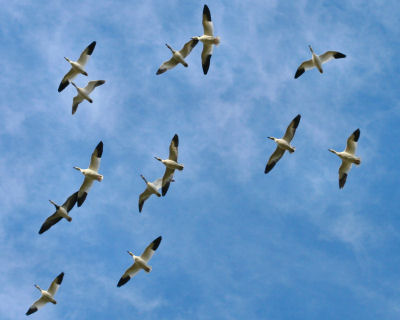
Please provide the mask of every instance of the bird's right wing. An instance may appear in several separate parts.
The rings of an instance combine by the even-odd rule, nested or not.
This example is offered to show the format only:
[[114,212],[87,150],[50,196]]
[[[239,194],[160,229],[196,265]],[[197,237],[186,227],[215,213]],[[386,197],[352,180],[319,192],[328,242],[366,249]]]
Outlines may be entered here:
[[89,165],[89,169],[91,169],[97,172],[100,166],[101,159],[103,151],[103,143],[104,142],[100,141],[93,152],[91,156],[91,160]]
[[89,94],[93,91],[95,87],[102,85],[105,83],[105,80],[96,80],[88,82],[87,86],[83,89]]
[[86,177],[85,177],[84,181],[81,186],[78,192],[78,196],[77,200],[78,206],[79,207],[83,204],[92,185],[93,183],[93,179]]
[[147,187],[146,187],[145,191],[141,194],[140,193],[139,200],[139,204],[138,202],[139,208],[139,212],[141,212],[145,201],[151,196],[151,193]]
[[76,192],[69,197],[68,198],[62,206],[68,212],[73,208],[77,200],[78,196],[78,192]]
[[270,157],[267,164],[264,172],[266,174],[272,170],[272,169],[281,158],[283,155],[285,151],[285,150],[278,147],[277,147],[273,154]]
[[211,16],[210,11],[207,5],[204,5],[203,12],[202,25],[203,23],[204,35],[214,36],[213,35],[213,23],[211,19]]
[[148,245],[144,251],[141,256],[141,258],[147,262],[149,261],[159,246],[160,243],[162,239],[162,237],[160,236],[154,240]]
[[175,134],[171,141],[169,148],[169,159],[174,161],[177,162],[178,154],[179,139],[177,134]]
[[197,44],[199,41],[200,40],[193,39],[189,41],[183,46],[184,47],[180,50],[180,54],[185,58],[189,55],[192,50]]
[[357,143],[360,135],[360,130],[358,129],[356,129],[349,137],[347,140],[347,143],[345,151],[346,152],[351,154],[354,155],[357,147]]
[[59,92],[60,92],[69,85],[70,81],[74,79],[78,74],[79,73],[72,68],[71,68],[68,73],[64,76],[59,86],[58,91]]
[[47,301],[42,295],[39,299],[32,304],[26,313],[26,315],[29,315],[37,311],[47,303]]
[[287,128],[287,129],[283,138],[285,140],[290,143],[294,136],[297,128],[300,121],[301,115],[299,114],[293,119]]
[[301,76],[304,72],[315,67],[313,62],[312,59],[304,62],[299,66],[297,70],[294,78],[296,79]]
[[39,234],[41,234],[48,230],[50,228],[55,224],[59,222],[62,218],[61,216],[56,213],[54,213],[54,214],[48,217],[42,225],[39,231]]
[[325,63],[333,59],[337,59],[344,58],[347,56],[339,52],[333,51],[328,51],[323,54],[322,53],[319,57],[322,63]]
[[351,166],[351,162],[342,160],[342,163],[339,169],[339,187],[340,189],[344,187],[347,177],[349,170],[350,172]]
[[120,279],[117,285],[117,287],[120,287],[126,283],[135,275],[140,271],[140,267],[135,263],[130,267],[128,268]]
[[164,175],[162,179],[162,196],[165,196],[169,188],[170,183],[173,178],[174,172],[176,170],[166,167],[166,169]]
[[178,64],[178,61],[173,57],[169,60],[164,62],[159,68],[156,73],[156,75],[157,75],[161,74],[174,67]]
[[205,74],[207,74],[210,65],[211,55],[212,57],[213,48],[212,44],[209,44],[203,43],[203,48],[201,56],[202,60],[202,66],[204,75]]
[[78,106],[83,100],[83,99],[81,95],[78,95],[73,98],[72,111],[72,116],[77,110]]
[[76,61],[83,67],[84,67],[92,53],[96,45],[96,41],[93,41],[90,45],[89,44],[81,54],[78,60]]
[[55,278],[49,287],[47,291],[53,296],[55,295],[58,289],[62,282],[64,276],[64,272],[62,272]]

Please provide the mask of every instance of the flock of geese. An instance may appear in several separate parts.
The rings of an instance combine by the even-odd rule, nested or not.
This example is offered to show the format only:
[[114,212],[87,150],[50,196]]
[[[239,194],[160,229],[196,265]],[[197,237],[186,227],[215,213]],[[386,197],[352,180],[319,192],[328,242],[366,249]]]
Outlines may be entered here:
[[[39,231],[40,235],[59,222],[63,218],[69,222],[73,220],[69,213],[77,203],[78,207],[82,206],[94,181],[102,182],[104,176],[99,173],[101,159],[103,152],[103,144],[101,140],[92,153],[89,166],[86,170],[76,166],[72,167],[84,174],[84,180],[78,191],[69,196],[61,206],[50,200],[55,207],[56,211],[46,219]],[[202,66],[204,75],[208,73],[213,50],[213,46],[220,44],[220,38],[214,36],[211,14],[208,6],[204,4],[202,21],[204,33],[202,36],[196,36],[186,43],[180,51],[174,50],[169,44],[165,44],[172,53],[172,57],[161,65],[155,74],[160,75],[180,64],[189,67],[185,59],[192,51],[199,41],[203,43],[203,48],[201,56]],[[178,163],[178,153],[179,139],[177,133],[172,138],[169,148],[169,157],[165,159],[154,157],[165,166],[165,171],[162,177],[150,183],[142,174],[141,177],[146,184],[146,189],[139,195],[138,208],[141,213],[145,201],[153,194],[159,197],[166,195],[171,182],[175,182],[174,177],[175,170],[183,170],[185,165]],[[76,113],[79,104],[85,100],[93,102],[89,95],[95,88],[104,84],[104,80],[89,81],[86,87],[78,88],[72,80],[80,74],[88,76],[85,67],[96,46],[96,42],[94,41],[84,49],[77,61],[73,61],[65,57],[65,59],[71,66],[70,70],[64,76],[57,91],[62,92],[70,83],[77,89],[77,95],[73,98],[72,109],[72,114]],[[299,114],[291,121],[282,138],[268,137],[276,143],[276,148],[270,157],[265,168],[265,174],[269,173],[286,152],[293,153],[295,149],[291,142],[300,123],[301,115]],[[136,256],[132,252],[128,251],[133,260],[133,264],[124,272],[117,284],[118,288],[125,284],[142,269],[147,272],[152,271],[148,263],[161,243],[163,237],[159,236],[149,244],[140,256]],[[361,164],[361,159],[355,155],[357,144],[361,131],[357,129],[349,136],[345,150],[341,152],[330,149],[328,150],[341,158],[342,163],[339,169],[339,188],[343,188],[352,164]],[[346,58],[344,54],[334,51],[328,51],[320,55],[315,54],[311,46],[309,46],[312,55],[311,59],[303,62],[296,71],[294,78],[298,78],[306,71],[316,67],[323,74],[322,64],[334,59]],[[25,315],[30,315],[49,302],[56,304],[54,297],[64,278],[63,271],[53,281],[47,291],[34,284],[41,293],[40,298],[31,305]]]

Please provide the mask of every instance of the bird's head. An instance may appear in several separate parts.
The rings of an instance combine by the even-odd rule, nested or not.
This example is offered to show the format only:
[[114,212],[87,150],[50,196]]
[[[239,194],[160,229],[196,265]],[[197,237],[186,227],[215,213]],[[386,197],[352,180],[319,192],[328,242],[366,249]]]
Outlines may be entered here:
[[82,172],[82,169],[78,167],[74,166],[73,168],[81,172]]
[[71,62],[69,58],[65,57],[63,58],[70,63]]
[[134,255],[131,251],[127,250],[128,254],[134,258]]
[[275,138],[273,137],[267,137],[267,138],[272,140],[275,141]]
[[336,154],[336,151],[332,149],[329,149],[327,150],[333,153]]
[[162,162],[162,159],[160,158],[155,156],[154,158],[159,161]]
[[309,47],[309,48],[312,53],[314,53],[313,49],[312,48],[310,44]]

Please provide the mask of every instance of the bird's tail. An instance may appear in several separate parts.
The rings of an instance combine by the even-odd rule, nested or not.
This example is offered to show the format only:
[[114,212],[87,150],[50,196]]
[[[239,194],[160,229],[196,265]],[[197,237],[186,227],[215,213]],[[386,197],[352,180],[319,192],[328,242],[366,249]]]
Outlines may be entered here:
[[290,147],[292,148],[288,150],[290,154],[291,153],[295,152],[295,147]]
[[358,158],[353,162],[357,165],[360,165],[361,164],[361,160],[362,159]]
[[103,175],[99,175],[101,176],[97,177],[97,179],[100,183],[103,179]]
[[213,45],[214,44],[218,46],[220,43],[220,37],[215,37],[213,41]]
[[144,266],[144,271],[149,272],[147,273],[151,272],[152,268],[153,267],[148,266]]
[[71,222],[72,221],[72,217],[69,216],[66,218],[68,222]]
[[188,64],[185,62],[181,64],[185,65],[184,66],[184,67],[188,67]]

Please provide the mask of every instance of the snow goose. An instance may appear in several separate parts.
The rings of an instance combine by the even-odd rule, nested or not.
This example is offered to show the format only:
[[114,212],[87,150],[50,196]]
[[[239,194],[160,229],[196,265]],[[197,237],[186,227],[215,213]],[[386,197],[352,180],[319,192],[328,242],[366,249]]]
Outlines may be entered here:
[[290,143],[294,136],[297,128],[300,121],[301,115],[299,114],[292,120],[287,129],[282,139],[271,137],[267,137],[270,139],[275,141],[277,145],[276,149],[269,159],[264,172],[266,174],[272,170],[272,169],[281,158],[287,149],[291,153],[295,152],[295,147],[291,146]]
[[160,243],[163,238],[160,236],[157,238],[148,245],[144,251],[141,256],[135,256],[132,252],[128,251],[129,255],[131,255],[134,261],[134,262],[125,272],[118,282],[117,287],[120,287],[126,283],[135,275],[142,269],[147,272],[150,272],[152,268],[147,264],[159,246]]
[[103,151],[103,143],[104,142],[100,141],[93,152],[91,156],[91,160],[88,169],[82,169],[78,167],[72,167],[75,169],[80,171],[85,177],[83,182],[78,192],[77,198],[78,208],[83,204],[92,185],[94,180],[101,182],[103,179],[103,175],[99,174],[98,172]]
[[180,51],[176,51],[171,47],[167,44],[166,45],[171,51],[172,52],[172,56],[169,60],[164,62],[157,71],[156,74],[157,75],[161,74],[165,72],[170,69],[174,68],[177,64],[181,63],[184,67],[188,67],[188,65],[184,59],[185,58],[187,57],[198,42],[198,40],[196,40],[192,39],[184,45],[182,49]]
[[328,51],[321,55],[316,55],[313,50],[311,46],[309,45],[310,50],[312,54],[312,59],[305,61],[299,66],[297,70],[294,78],[296,79],[301,76],[304,72],[315,67],[319,70],[320,73],[323,73],[322,64],[327,62],[331,60],[332,59],[337,59],[344,58],[347,56],[337,51]]
[[62,272],[54,279],[47,291],[46,290],[42,290],[39,286],[35,284],[34,286],[41,292],[41,297],[36,301],[32,304],[26,313],[26,315],[29,315],[35,312],[45,305],[46,303],[50,302],[54,304],[57,304],[56,300],[54,300],[54,296],[56,293],[59,287],[62,282],[64,276],[64,272]]
[[56,210],[56,211],[53,215],[49,216],[46,220],[42,225],[40,231],[39,229],[39,234],[41,234],[46,231],[61,220],[63,218],[64,218],[71,223],[72,219],[68,214],[68,213],[74,206],[77,200],[78,194],[78,192],[76,192],[70,196],[65,202],[62,206],[57,205],[57,204],[50,200],[49,201],[55,206]]
[[70,81],[74,79],[80,73],[86,76],[88,76],[87,72],[84,69],[84,68],[96,45],[96,41],[93,41],[81,54],[78,60],[76,61],[72,61],[69,59],[65,57],[64,58],[71,64],[71,68],[68,73],[64,76],[59,86],[58,91],[59,92],[60,92],[69,85]]
[[162,184],[162,178],[160,178],[152,182],[147,181],[147,180],[141,173],[141,177],[145,182],[147,186],[143,193],[139,195],[139,212],[141,212],[145,201],[153,194],[156,194],[158,198],[162,195],[157,191],[161,188]]
[[349,171],[350,171],[352,164],[360,165],[361,159],[355,156],[357,145],[358,140],[360,135],[360,131],[361,130],[357,129],[350,135],[347,141],[346,149],[342,152],[338,152],[332,149],[327,149],[338,156],[342,159],[342,163],[339,169],[339,187],[340,189],[344,187],[347,177]]
[[73,99],[72,110],[72,114],[75,114],[79,104],[85,99],[91,103],[94,101],[89,97],[89,94],[93,91],[95,87],[105,84],[105,80],[96,80],[94,81],[89,81],[85,88],[80,88],[76,86],[74,82],[71,81],[72,85],[76,88],[78,94]]
[[166,167],[164,175],[162,179],[162,197],[163,195],[164,197],[168,190],[170,183],[173,178],[174,173],[175,169],[181,170],[185,169],[184,168],[183,164],[178,163],[177,164],[179,139],[177,134],[175,134],[171,141],[169,148],[169,158],[167,159],[162,159],[158,157],[154,158],[161,162],[166,166],[164,167]]
[[192,37],[193,40],[197,40],[203,42],[203,48],[201,56],[202,60],[203,74],[207,74],[210,64],[213,49],[213,45],[219,45],[220,41],[220,37],[213,37],[213,23],[211,19],[211,14],[209,9],[207,5],[204,5],[203,12],[203,17],[202,21],[204,32],[205,33],[201,36]]

